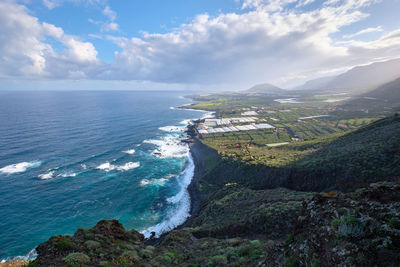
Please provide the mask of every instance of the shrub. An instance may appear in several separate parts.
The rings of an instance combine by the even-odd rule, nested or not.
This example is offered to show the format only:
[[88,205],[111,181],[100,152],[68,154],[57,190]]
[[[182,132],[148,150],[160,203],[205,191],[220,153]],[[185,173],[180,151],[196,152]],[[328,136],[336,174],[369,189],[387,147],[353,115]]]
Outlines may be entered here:
[[153,254],[155,248],[152,246],[147,246],[146,248],[141,250],[140,253],[143,258],[150,258]]
[[294,257],[291,257],[287,258],[284,264],[285,267],[295,267],[297,263],[297,261]]
[[91,240],[89,240],[85,242],[85,246],[89,249],[91,249],[91,250],[99,248],[102,245],[99,242]]
[[397,218],[396,217],[392,217],[388,222],[388,223],[392,228],[396,228],[396,229],[400,228],[400,220]]
[[338,227],[340,223],[340,219],[337,218],[331,221],[331,225],[334,227]]
[[289,234],[286,236],[285,243],[284,241],[285,245],[288,245],[294,242],[294,238],[293,235]]
[[362,236],[364,232],[362,223],[356,218],[352,216],[344,216],[340,221],[340,223],[338,229],[339,234],[343,236],[358,237]]
[[217,255],[210,258],[212,266],[225,266],[227,263],[227,257],[224,255]]
[[76,247],[76,246],[73,242],[63,238],[60,238],[53,242],[53,246],[58,250],[63,251],[70,251],[75,249]]
[[251,252],[251,247],[247,245],[246,246],[240,247],[238,252],[239,256],[243,257],[244,256],[249,256]]
[[29,262],[27,266],[28,267],[34,267],[38,266],[38,259],[36,259],[34,260]]
[[121,256],[130,258],[133,261],[139,261],[140,259],[140,258],[137,252],[135,251],[125,251]]
[[339,208],[338,211],[339,215],[343,215],[347,214],[347,209],[343,207],[341,208]]
[[64,262],[67,263],[68,266],[75,267],[81,267],[86,266],[86,264],[90,262],[90,258],[85,254],[81,253],[70,253],[64,258],[63,259]]

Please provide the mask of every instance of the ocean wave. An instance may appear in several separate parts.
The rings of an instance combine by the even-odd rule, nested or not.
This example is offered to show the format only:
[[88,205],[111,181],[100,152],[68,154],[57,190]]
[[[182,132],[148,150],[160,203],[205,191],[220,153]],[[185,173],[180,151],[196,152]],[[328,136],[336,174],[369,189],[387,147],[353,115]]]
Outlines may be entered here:
[[160,178],[162,179],[145,179],[141,180],[139,184],[140,184],[140,186],[144,187],[150,185],[161,186],[165,184],[165,182],[169,179],[165,178]]
[[128,149],[130,150],[122,151],[122,152],[127,154],[132,155],[136,152],[135,151],[134,149]]
[[157,147],[152,153],[156,156],[160,158],[182,158],[187,156],[189,151],[189,149],[187,145],[181,142],[181,138],[183,137],[178,134],[171,134],[161,137],[160,139],[156,139],[144,140],[143,143],[153,144]]
[[137,168],[141,165],[140,164],[139,162],[129,162],[123,165],[115,165],[109,163],[109,161],[98,166],[96,169],[103,170],[107,172],[115,170],[120,171],[127,171],[132,169]]
[[38,255],[36,249],[32,249],[27,255],[23,256],[21,256],[9,257],[1,260],[0,263],[4,263],[10,261],[16,261],[14,260],[21,261],[31,261],[37,258]]
[[47,180],[53,178],[55,171],[50,171],[50,172],[43,174],[38,175],[39,178],[43,180]]
[[163,126],[165,127],[160,127],[159,130],[167,132],[183,132],[186,128],[186,126]]
[[41,161],[32,161],[30,162],[23,162],[6,166],[0,169],[0,173],[10,174],[19,173],[25,172],[28,168],[33,168],[38,167],[41,165]]
[[72,177],[76,177],[77,175],[77,173],[72,172],[69,172],[65,173],[57,175],[57,176],[65,178]]
[[185,222],[190,215],[190,196],[188,191],[188,187],[194,175],[194,171],[195,167],[192,156],[189,153],[187,164],[185,170],[177,177],[180,187],[180,191],[174,196],[167,199],[168,202],[172,204],[171,207],[167,213],[167,219],[156,225],[142,232],[147,237],[149,237],[153,231],[156,233],[156,237],[159,237],[161,234],[171,230]]

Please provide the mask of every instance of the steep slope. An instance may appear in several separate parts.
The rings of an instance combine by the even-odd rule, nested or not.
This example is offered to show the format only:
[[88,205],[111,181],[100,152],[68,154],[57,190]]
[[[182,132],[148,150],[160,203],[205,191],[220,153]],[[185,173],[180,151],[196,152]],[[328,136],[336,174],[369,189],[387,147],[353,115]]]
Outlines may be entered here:
[[[312,191],[316,192],[335,189],[349,191],[373,182],[400,176],[400,116],[392,116],[373,123],[353,132],[345,134],[339,134],[319,139],[290,144],[286,146],[274,148],[264,148],[262,152],[265,158],[276,158],[279,154],[282,158],[279,165],[250,163],[240,157],[226,155],[219,158],[214,155],[215,167],[208,170],[198,182],[199,187],[207,199],[209,194],[227,183],[236,183],[254,189],[265,189],[283,186],[295,190]],[[217,152],[208,151],[209,155]]]
[[291,90],[318,90],[322,88],[325,88],[328,83],[332,81],[335,77],[336,76],[332,76],[328,77],[324,77],[311,80],[310,80],[306,82],[302,85],[296,87]]
[[334,77],[326,77],[308,81],[303,85],[294,89],[302,90],[306,89],[311,90],[325,91],[334,93],[335,92],[347,92],[353,94],[362,94],[384,84],[392,81],[400,77],[400,59],[391,60],[382,62],[378,62],[363,66],[358,66],[351,69],[344,73]]
[[296,189],[321,191],[330,189],[351,190],[372,182],[378,181],[389,178],[395,178],[400,176],[400,118],[398,115],[379,120],[358,130],[334,139],[328,139],[319,144],[311,142],[302,144],[295,145],[295,149],[301,150],[310,149],[316,151],[303,158],[287,165],[293,170],[284,184],[291,188],[296,187]]
[[400,105],[400,78],[397,79],[384,85],[383,85],[363,95],[365,97],[376,98],[391,103],[399,103]]

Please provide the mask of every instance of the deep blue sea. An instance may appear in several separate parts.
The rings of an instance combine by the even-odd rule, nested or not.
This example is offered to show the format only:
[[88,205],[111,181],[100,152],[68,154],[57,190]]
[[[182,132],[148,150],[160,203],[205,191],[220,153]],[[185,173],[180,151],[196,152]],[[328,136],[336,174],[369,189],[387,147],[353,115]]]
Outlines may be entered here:
[[101,219],[117,218],[127,229],[136,229],[146,234],[154,230],[159,234],[181,223],[188,217],[190,204],[187,187],[193,175],[194,166],[187,146],[179,141],[185,136],[183,132],[188,120],[205,116],[202,112],[172,108],[191,102],[181,97],[184,92],[91,91],[47,92],[18,92],[2,91],[0,95],[0,261],[18,256],[34,256],[33,248],[53,235],[73,234],[77,228],[86,228],[94,226]]

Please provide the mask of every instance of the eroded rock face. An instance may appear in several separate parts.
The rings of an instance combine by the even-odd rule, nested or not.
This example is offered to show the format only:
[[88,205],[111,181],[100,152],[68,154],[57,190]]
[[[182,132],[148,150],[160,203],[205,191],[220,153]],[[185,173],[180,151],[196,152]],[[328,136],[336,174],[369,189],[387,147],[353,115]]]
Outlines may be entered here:
[[400,184],[382,182],[374,184],[367,188],[361,189],[354,193],[344,194],[327,193],[317,195],[303,203],[302,211],[293,230],[293,235],[289,238],[284,251],[285,256],[300,265],[320,264],[320,266],[397,266],[400,262]]

